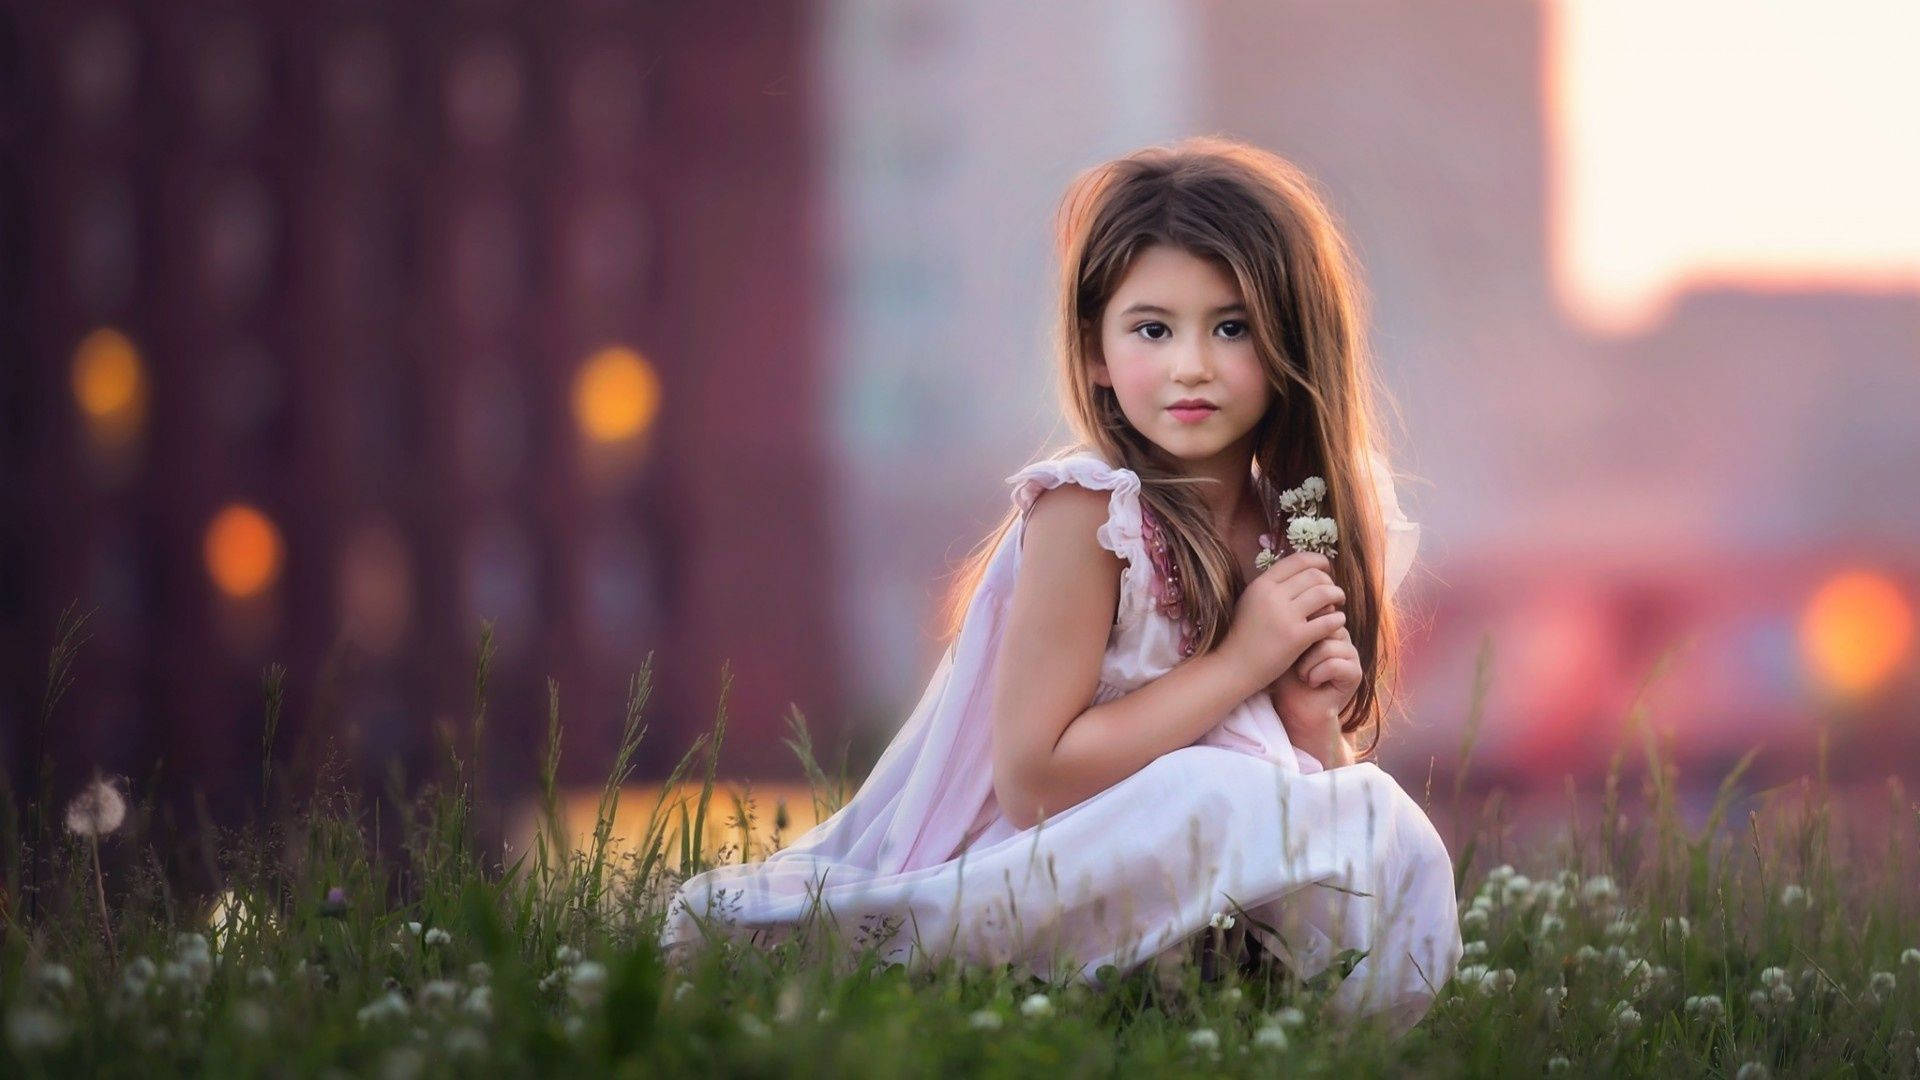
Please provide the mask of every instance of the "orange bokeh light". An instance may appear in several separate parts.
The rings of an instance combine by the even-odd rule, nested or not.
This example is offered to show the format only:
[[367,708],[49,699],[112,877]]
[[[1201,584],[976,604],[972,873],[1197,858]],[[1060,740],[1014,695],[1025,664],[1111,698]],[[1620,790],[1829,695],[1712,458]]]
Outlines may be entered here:
[[580,368],[573,386],[573,404],[576,420],[582,432],[592,440],[605,443],[618,442],[634,437],[650,427],[660,407],[661,387],[656,371],[636,350],[622,346],[611,346],[595,352]]
[[234,599],[245,599],[263,592],[277,581],[282,568],[284,549],[280,531],[264,513],[249,505],[236,503],[222,508],[208,524],[204,544],[204,556],[209,577],[221,592]]
[[72,363],[72,387],[77,405],[97,436],[109,443],[123,442],[137,431],[144,419],[146,400],[146,377],[138,348],[125,334],[115,329],[103,327],[89,332],[76,347]]
[[1899,585],[1871,571],[1849,571],[1835,575],[1819,586],[1802,615],[1800,633],[1802,654],[1820,683],[1845,696],[1861,696],[1880,686],[1896,672],[1907,656],[1913,637],[1913,611]]

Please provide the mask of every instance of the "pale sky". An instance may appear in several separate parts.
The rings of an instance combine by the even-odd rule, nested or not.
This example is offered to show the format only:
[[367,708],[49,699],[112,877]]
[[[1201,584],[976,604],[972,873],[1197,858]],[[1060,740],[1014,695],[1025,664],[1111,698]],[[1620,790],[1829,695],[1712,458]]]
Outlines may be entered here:
[[1752,287],[1826,282],[1853,288],[1920,289],[1920,63],[1920,3],[1902,0],[1543,0],[1548,10],[1550,227],[1555,291],[1572,320],[1595,333],[1635,333],[1657,318],[1675,288],[1690,281],[1721,280]]

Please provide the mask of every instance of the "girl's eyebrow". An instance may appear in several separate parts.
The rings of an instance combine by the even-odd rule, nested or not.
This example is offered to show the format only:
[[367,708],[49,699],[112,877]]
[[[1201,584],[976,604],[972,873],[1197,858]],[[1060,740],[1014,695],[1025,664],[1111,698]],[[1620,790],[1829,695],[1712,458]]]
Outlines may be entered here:
[[[1165,316],[1170,316],[1174,313],[1160,306],[1137,301],[1120,313],[1123,317],[1135,314],[1151,314]],[[1235,302],[1214,309],[1210,314],[1215,315],[1234,313],[1245,313],[1246,309],[1243,303]]]

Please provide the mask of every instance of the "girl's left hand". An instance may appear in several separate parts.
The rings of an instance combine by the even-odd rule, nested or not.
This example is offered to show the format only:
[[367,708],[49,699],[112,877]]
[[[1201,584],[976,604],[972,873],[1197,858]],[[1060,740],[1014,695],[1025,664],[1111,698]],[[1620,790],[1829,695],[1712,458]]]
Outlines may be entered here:
[[1290,669],[1270,686],[1270,698],[1293,743],[1329,765],[1342,756],[1338,744],[1344,740],[1339,728],[1339,714],[1357,693],[1363,674],[1358,653],[1345,626],[1308,648]]

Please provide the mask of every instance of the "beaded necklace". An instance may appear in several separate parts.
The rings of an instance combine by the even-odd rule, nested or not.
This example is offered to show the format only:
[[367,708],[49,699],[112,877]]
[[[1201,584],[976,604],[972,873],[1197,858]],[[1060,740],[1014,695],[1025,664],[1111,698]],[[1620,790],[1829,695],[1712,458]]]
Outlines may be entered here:
[[[1166,530],[1157,513],[1143,501],[1141,505],[1143,535],[1154,570],[1152,594],[1156,610],[1177,622],[1180,627],[1180,654],[1183,659],[1193,655],[1197,641],[1197,626],[1184,610],[1182,586],[1178,569],[1172,562],[1166,540]],[[1274,521],[1275,500],[1270,484],[1263,479],[1255,482],[1255,487],[1265,503],[1267,521]],[[1260,540],[1263,546],[1277,550],[1273,532],[1262,533]]]

